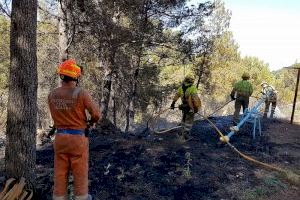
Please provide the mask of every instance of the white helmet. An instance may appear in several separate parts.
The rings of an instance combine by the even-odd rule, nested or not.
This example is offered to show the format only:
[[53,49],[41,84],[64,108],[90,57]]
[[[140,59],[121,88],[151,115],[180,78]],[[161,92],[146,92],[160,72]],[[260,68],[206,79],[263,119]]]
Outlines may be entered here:
[[262,81],[261,85],[262,87],[266,87],[268,85],[266,81]]

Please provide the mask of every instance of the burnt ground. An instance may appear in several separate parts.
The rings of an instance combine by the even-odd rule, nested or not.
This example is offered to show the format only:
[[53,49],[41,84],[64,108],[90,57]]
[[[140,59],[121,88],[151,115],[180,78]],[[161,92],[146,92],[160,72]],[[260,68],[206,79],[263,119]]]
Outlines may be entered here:
[[[300,189],[280,177],[277,173],[262,168],[240,157],[226,145],[220,143],[217,134],[206,121],[197,121],[192,130],[193,139],[184,143],[176,137],[176,131],[162,134],[150,134],[150,132],[131,133],[122,133],[108,123],[97,128],[90,137],[90,192],[95,199],[102,200],[189,200],[238,199],[283,199],[296,200],[300,195]],[[244,153],[264,162],[289,169],[300,174],[300,126],[292,125],[285,122],[265,120],[263,124],[263,135],[253,140],[250,133],[250,126],[245,126],[238,135],[232,137],[231,143]],[[37,163],[38,183],[37,187],[38,199],[46,200],[51,199],[53,183],[53,149],[51,144],[47,144],[38,148],[37,155]],[[231,121],[229,117],[219,117],[211,119],[223,133],[228,131]]]

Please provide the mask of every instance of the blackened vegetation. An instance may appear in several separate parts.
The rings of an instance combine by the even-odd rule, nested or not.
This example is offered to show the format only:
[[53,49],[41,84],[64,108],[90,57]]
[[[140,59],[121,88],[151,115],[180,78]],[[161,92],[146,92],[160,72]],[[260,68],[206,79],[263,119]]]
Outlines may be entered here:
[[[254,170],[259,167],[241,158],[227,146],[220,143],[217,134],[206,121],[198,121],[193,128],[192,133],[193,139],[183,144],[177,139],[176,132],[159,135],[153,135],[141,138],[137,135],[130,137],[116,129],[117,134],[106,134],[97,130],[94,131],[90,138],[90,192],[95,199],[152,199],[219,199],[223,198],[230,199],[235,198],[226,186],[232,183],[241,183],[245,187],[250,187],[255,186],[257,180],[254,175]],[[268,143],[268,138],[263,136],[254,141],[251,136],[249,128],[245,127],[238,136],[234,136],[231,141],[237,148],[245,153],[265,162],[271,163],[280,158],[274,156],[275,151],[272,145]],[[53,150],[51,145],[42,147],[37,153],[37,157],[38,187],[37,191],[42,199],[51,199],[53,183]],[[222,117],[212,119],[222,131],[228,130],[231,120],[230,118]],[[109,132],[113,132],[111,126]],[[263,129],[267,128],[266,124]]]

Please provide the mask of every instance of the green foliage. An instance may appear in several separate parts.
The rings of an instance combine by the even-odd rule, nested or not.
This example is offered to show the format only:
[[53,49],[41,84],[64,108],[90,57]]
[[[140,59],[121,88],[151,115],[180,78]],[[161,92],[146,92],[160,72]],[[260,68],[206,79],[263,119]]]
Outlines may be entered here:
[[[72,16],[68,24],[74,32],[74,37],[69,49],[69,57],[74,58],[84,67],[84,74],[81,79],[80,84],[91,92],[94,98],[99,102],[102,97],[103,85],[107,68],[111,71],[113,77],[111,101],[115,100],[115,106],[110,102],[110,111],[117,110],[118,125],[123,126],[124,117],[130,106],[130,102],[134,102],[133,107],[136,117],[135,121],[141,122],[147,114],[147,110],[159,109],[168,106],[172,95],[181,83],[185,75],[191,73],[195,75],[201,96],[206,96],[210,100],[203,105],[206,110],[210,105],[216,105],[228,100],[230,92],[234,83],[241,79],[241,75],[246,71],[250,73],[254,89],[254,95],[260,95],[260,83],[265,80],[278,90],[279,102],[283,104],[288,104],[292,102],[294,93],[296,77],[296,70],[280,70],[272,73],[267,64],[258,58],[249,56],[241,57],[238,45],[234,39],[233,35],[228,29],[230,23],[231,13],[222,1],[217,1],[204,3],[199,6],[185,7],[186,0],[167,1],[163,0],[147,1],[126,1],[120,0],[112,1],[108,0],[98,1],[88,0],[86,1],[78,1],[70,7]],[[54,16],[57,12],[57,2],[41,2],[40,6],[45,10],[39,10],[38,35],[38,56],[39,96],[38,100],[39,110],[39,118],[43,121],[49,121],[49,114],[47,108],[47,96],[50,90],[58,85],[56,70],[58,63],[58,19]],[[9,62],[9,32],[10,20],[0,15],[0,85],[1,95],[6,93]],[[3,95],[1,105],[5,105],[5,95]],[[45,127],[45,122],[41,122],[41,126]],[[109,115],[112,119],[112,111]]]
[[8,80],[10,55],[9,44],[10,44],[9,40],[10,20],[5,17],[1,15],[0,16],[0,67],[0,117],[0,129],[4,128],[6,121],[6,110],[8,97],[7,93],[8,89]]
[[0,89],[2,90],[7,88],[7,84],[9,60],[10,53],[9,48],[9,37],[10,23],[9,19],[5,18],[5,17],[0,15],[0,39],[1,37],[0,44]]

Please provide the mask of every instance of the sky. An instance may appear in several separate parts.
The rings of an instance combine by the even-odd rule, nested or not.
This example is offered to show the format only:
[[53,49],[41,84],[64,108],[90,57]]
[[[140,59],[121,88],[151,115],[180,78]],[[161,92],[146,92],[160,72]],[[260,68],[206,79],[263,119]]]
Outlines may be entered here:
[[[293,64],[297,61],[300,62],[300,0],[223,0],[226,8],[232,11],[232,15],[230,29],[233,33],[234,38],[238,45],[242,56],[255,56],[269,64],[269,68],[272,70],[277,70],[283,67],[289,66]],[[191,0],[191,4],[197,4],[197,2],[203,2],[203,0]]]

